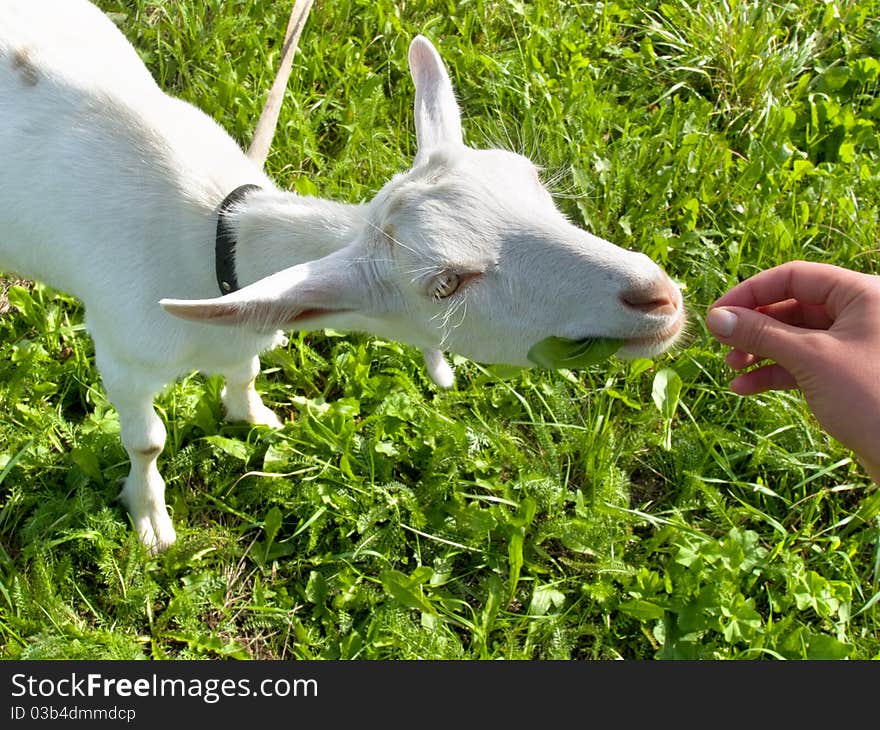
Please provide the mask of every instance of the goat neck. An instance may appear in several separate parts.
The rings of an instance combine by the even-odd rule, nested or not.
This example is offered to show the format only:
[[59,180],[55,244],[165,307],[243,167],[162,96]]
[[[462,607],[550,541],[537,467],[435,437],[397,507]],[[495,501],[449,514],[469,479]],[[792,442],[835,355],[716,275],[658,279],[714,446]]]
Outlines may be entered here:
[[229,210],[226,216],[236,239],[236,268],[240,284],[244,286],[288,267],[323,257],[340,250],[354,241],[366,225],[365,205],[343,203],[275,190],[264,189],[250,192],[243,201]]

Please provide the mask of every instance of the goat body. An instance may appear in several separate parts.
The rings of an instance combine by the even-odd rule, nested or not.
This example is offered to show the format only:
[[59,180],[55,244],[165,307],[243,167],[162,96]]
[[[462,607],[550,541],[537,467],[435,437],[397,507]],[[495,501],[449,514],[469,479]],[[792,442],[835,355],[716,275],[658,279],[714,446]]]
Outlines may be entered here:
[[[213,120],[193,106],[163,93],[116,25],[86,0],[3,0],[0,13],[0,269],[43,281],[82,300],[104,387],[117,412],[131,468],[121,494],[142,542],[159,551],[176,539],[156,462],[165,442],[165,428],[153,408],[154,395],[175,378],[196,370],[225,376],[224,403],[228,419],[281,426],[254,389],[259,353],[279,343],[282,329],[329,328],[364,331],[421,347],[434,380],[449,387],[453,378],[441,352],[450,349],[477,360],[527,365],[526,351],[545,336],[624,338],[623,356],[653,355],[669,347],[685,320],[680,293],[658,267],[641,254],[626,251],[574,227],[558,212],[529,160],[506,151],[470,149],[463,144],[459,113],[448,75],[434,47],[420,35],[411,42],[409,61],[416,89],[415,114],[418,153],[411,170],[393,177],[367,204],[346,204],[282,192]],[[220,297],[213,263],[219,204],[243,183],[259,186],[228,212],[241,290]]]

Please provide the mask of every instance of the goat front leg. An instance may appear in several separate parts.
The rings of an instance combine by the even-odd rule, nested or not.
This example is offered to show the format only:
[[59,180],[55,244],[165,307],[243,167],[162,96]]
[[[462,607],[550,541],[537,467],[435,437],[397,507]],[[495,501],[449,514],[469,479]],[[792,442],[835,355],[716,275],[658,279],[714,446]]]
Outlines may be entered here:
[[118,498],[127,509],[140,540],[152,555],[162,551],[175,542],[176,534],[165,503],[165,483],[157,468],[157,460],[164,447],[166,436],[165,427],[153,408],[153,390],[148,385],[148,375],[139,381],[136,373],[130,371],[117,375],[114,368],[105,365],[102,369],[102,377],[109,399],[118,412],[122,441],[130,459],[130,471]]
[[258,357],[254,357],[240,368],[225,371],[223,374],[226,380],[221,396],[226,412],[226,419],[233,422],[242,421],[255,425],[263,425],[278,429],[282,428],[282,423],[273,411],[264,405],[255,387],[255,380],[260,371],[260,362]]
[[422,352],[428,373],[432,380],[440,387],[446,389],[450,389],[454,384],[455,378],[452,369],[446,360],[442,351],[435,349],[431,349],[425,348]]

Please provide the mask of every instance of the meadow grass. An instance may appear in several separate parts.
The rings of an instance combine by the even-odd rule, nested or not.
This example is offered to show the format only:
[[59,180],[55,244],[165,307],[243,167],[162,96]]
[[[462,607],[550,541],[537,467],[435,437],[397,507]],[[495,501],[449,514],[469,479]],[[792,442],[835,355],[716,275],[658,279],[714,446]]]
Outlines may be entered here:
[[[456,84],[468,143],[523,151],[541,165],[562,209],[578,224],[618,244],[647,252],[684,286],[692,321],[686,343],[654,361],[610,362],[581,372],[511,371],[455,358],[456,388],[441,392],[426,377],[414,348],[357,334],[293,333],[287,347],[265,354],[259,389],[286,424],[281,432],[223,423],[218,378],[193,376],[170,388],[157,402],[169,436],[161,464],[179,540],[166,554],[146,557],[115,498],[128,467],[115,413],[104,396],[78,302],[42,285],[2,278],[0,332],[0,646],[6,658],[880,658],[880,494],[848,451],[821,432],[797,393],[770,393],[743,400],[729,392],[723,352],[701,325],[707,306],[734,282],[790,258],[820,260],[878,274],[880,2],[553,2],[339,0],[315,5],[300,44],[268,170],[285,188],[353,202],[365,199],[410,162],[415,147],[406,48],[415,33],[435,41]],[[131,39],[162,87],[207,111],[246,147],[275,70],[288,2],[100,0],[99,4]]]

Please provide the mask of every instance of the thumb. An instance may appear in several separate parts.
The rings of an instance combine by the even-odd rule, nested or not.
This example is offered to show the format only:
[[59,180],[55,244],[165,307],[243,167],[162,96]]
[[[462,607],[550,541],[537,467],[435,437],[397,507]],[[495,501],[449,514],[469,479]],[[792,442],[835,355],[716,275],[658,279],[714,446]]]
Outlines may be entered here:
[[767,315],[750,309],[739,307],[718,307],[710,310],[706,318],[706,325],[710,332],[721,342],[738,350],[755,355],[759,359],[771,359],[786,367],[800,363],[810,351],[810,344],[802,337],[808,330],[786,324]]

